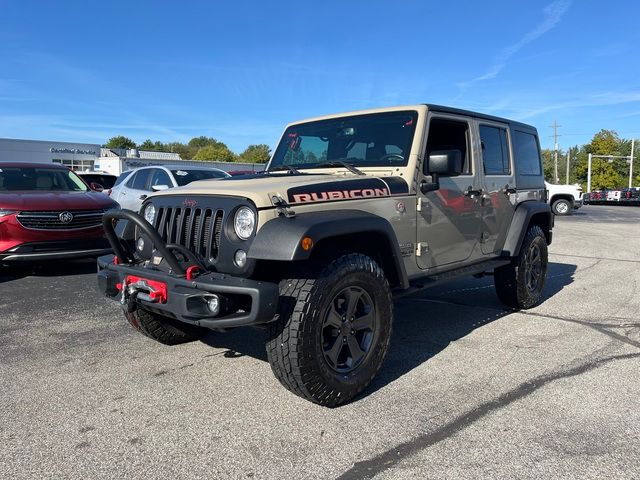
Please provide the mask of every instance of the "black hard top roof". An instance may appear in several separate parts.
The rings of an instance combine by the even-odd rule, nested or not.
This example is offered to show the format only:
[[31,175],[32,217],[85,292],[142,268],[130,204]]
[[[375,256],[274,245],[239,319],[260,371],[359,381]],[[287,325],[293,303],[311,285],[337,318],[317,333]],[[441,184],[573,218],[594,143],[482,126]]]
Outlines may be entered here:
[[520,122],[505,118],[457,108],[433,104],[425,104],[429,110],[438,112],[456,114],[470,116],[477,118],[504,123],[506,123],[529,130],[536,130],[534,126]]

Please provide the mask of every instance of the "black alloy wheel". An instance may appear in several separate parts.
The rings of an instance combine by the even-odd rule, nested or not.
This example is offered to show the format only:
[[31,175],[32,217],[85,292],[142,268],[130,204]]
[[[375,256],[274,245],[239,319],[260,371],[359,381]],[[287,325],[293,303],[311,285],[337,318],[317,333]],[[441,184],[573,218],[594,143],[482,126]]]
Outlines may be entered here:
[[543,268],[542,267],[542,255],[540,247],[537,243],[531,243],[525,257],[525,281],[528,292],[533,293],[537,291],[541,280]]
[[324,317],[322,332],[322,346],[325,360],[331,369],[338,373],[348,374],[360,366],[370,351],[372,346],[377,324],[377,316],[375,306],[369,294],[362,288],[355,286],[350,286],[340,291],[331,301]]

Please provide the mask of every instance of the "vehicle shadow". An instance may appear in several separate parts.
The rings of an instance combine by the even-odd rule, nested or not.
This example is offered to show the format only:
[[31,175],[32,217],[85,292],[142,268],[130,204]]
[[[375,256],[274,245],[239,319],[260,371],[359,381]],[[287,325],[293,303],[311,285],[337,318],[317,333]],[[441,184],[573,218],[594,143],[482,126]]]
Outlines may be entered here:
[[[452,282],[395,300],[395,319],[391,347],[383,367],[372,383],[358,398],[363,398],[383,388],[427,361],[445,349],[451,343],[464,337],[472,332],[513,312],[502,305],[495,292],[492,277],[477,279],[470,277]],[[259,360],[267,361],[264,343],[266,332],[262,329],[241,328],[222,334],[213,332],[205,336],[203,342],[215,348],[227,349],[223,355],[232,358],[248,355]],[[551,298],[573,282],[576,265],[550,262],[544,294],[546,299]]]
[[95,273],[97,269],[95,259],[88,259],[48,261],[45,263],[29,263],[4,266],[0,266],[0,284],[12,281],[29,276],[46,277],[61,277],[86,274]]

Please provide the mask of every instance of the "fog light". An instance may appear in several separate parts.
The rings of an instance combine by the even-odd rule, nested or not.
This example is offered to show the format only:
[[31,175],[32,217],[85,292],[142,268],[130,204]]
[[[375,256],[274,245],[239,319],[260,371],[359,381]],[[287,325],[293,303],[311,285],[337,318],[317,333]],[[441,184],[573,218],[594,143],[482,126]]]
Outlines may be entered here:
[[220,311],[220,298],[216,295],[212,295],[207,297],[207,306],[212,315],[217,315]]
[[145,244],[144,240],[141,236],[137,241],[137,247],[138,251],[142,252],[144,250]]
[[237,266],[241,268],[245,266],[247,258],[247,253],[243,250],[237,250],[235,253],[234,259]]

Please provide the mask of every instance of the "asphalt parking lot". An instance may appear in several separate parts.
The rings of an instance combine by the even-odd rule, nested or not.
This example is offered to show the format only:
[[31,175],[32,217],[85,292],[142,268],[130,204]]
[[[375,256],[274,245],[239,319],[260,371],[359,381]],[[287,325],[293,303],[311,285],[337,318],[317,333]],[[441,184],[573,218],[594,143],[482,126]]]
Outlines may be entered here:
[[491,278],[461,280],[398,300],[392,349],[382,372],[359,400],[333,410],[315,406],[287,392],[271,374],[264,349],[264,332],[252,328],[208,336],[202,341],[176,347],[164,347],[134,332],[125,322],[117,305],[96,294],[94,261],[82,261],[0,273],[0,477],[7,478],[383,478],[638,478],[640,463],[640,208],[586,206],[570,217],[556,219],[545,302],[526,313],[505,311],[494,293]]

